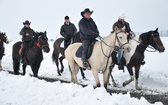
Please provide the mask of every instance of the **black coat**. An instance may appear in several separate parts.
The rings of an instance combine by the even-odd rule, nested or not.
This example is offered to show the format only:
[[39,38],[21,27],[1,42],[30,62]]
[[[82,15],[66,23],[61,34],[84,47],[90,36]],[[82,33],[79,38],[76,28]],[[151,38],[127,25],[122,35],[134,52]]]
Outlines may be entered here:
[[118,21],[114,23],[113,28],[113,32],[115,29],[115,27],[122,28],[125,26],[125,32],[129,33],[131,30],[129,23],[125,21],[119,21],[118,19]]
[[[28,41],[32,41],[32,39],[35,35],[35,33],[33,29],[29,28],[23,27],[19,34],[22,35],[22,41],[24,42]],[[26,36],[26,33],[29,33],[29,36]]]
[[91,17],[89,20],[83,17],[79,22],[80,37],[82,40],[95,40],[96,37],[98,37],[99,33],[98,29],[95,23]]
[[73,23],[69,23],[69,25],[65,23],[64,22],[64,26],[63,24],[60,30],[60,34],[65,38],[70,38],[74,36],[77,32],[77,30],[74,24]]

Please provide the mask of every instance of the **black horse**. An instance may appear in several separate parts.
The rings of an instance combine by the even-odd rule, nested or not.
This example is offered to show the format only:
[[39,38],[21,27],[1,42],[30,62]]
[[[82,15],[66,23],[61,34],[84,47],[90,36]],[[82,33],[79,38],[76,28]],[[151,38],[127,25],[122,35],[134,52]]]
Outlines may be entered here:
[[[126,66],[131,77],[131,78],[123,83],[123,86],[125,86],[134,80],[133,73],[132,67],[133,68],[134,66],[135,70],[136,85],[135,83],[135,85],[137,90],[141,89],[138,85],[139,71],[145,56],[144,57],[144,53],[147,48],[148,47],[154,50],[156,50],[160,52],[164,52],[165,49],[162,43],[158,32],[158,27],[156,30],[147,32],[140,35],[138,40],[134,39],[133,39],[129,41],[131,49],[131,52],[129,53],[124,53],[123,56],[125,58],[122,58],[123,60],[124,65]],[[116,64],[117,64],[116,52],[113,52],[112,55],[113,65],[112,63],[111,70],[112,70],[115,65]],[[113,85],[117,85],[116,84],[114,80],[112,74],[111,75],[113,83]],[[149,47],[149,45],[151,46],[153,47]]]
[[[38,75],[38,71],[41,63],[43,59],[43,55],[42,50],[47,53],[50,51],[49,45],[48,43],[48,39],[46,34],[46,30],[43,34],[43,32],[38,33],[37,31],[36,34],[34,38],[32,38],[32,42],[29,46],[29,47],[26,51],[25,55],[23,59],[24,59],[24,62],[22,68],[23,66],[23,75],[25,75],[26,71],[26,69],[25,71],[27,65],[30,65],[34,75],[34,77],[37,77]],[[20,56],[19,52],[22,44],[22,42],[18,41],[20,42],[16,42],[13,46],[12,54],[13,62],[13,66],[14,72],[15,74],[19,74],[20,60]],[[38,47],[37,45],[38,43]]]
[[[62,62],[65,57],[64,53],[65,49],[66,48],[63,48],[60,46],[61,44],[64,40],[64,38],[60,38],[56,40],[53,45],[54,48],[52,56],[53,63],[54,61],[56,63],[57,71],[58,75],[61,75],[62,71],[63,73],[64,67],[63,62]],[[75,37],[73,37],[71,42],[69,42],[69,43],[73,42],[71,43],[81,42],[80,35],[79,31],[78,33],[73,36]],[[81,74],[84,80],[86,78],[84,72],[83,73],[83,68],[80,68],[81,72]],[[61,65],[61,70],[59,70],[59,61]],[[62,55],[63,56],[59,57],[60,53]]]
[[0,31],[0,70],[2,70],[2,67],[1,62],[2,58],[4,55],[4,49],[5,51],[4,47],[4,43],[8,44],[9,42],[8,37],[7,39],[6,33],[1,33]]

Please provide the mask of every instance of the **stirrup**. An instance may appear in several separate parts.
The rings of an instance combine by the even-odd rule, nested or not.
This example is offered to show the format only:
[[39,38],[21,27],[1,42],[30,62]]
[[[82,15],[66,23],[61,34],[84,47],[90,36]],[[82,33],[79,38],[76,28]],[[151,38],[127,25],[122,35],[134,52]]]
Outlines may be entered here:
[[85,61],[84,63],[83,61],[83,66],[85,67],[89,67],[89,63]]

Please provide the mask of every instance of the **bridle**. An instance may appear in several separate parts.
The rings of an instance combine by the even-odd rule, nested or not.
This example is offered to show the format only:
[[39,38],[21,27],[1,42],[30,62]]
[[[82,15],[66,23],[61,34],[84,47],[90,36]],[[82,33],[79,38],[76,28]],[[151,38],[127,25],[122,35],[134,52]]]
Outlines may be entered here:
[[[119,40],[118,35],[119,33],[123,33],[124,31],[122,31],[115,33],[115,44],[116,44],[116,42],[118,42],[119,46],[111,46],[107,44],[106,42],[103,41],[103,38],[99,35],[99,38],[102,41],[100,43],[101,44],[101,49],[104,56],[108,58],[111,56],[111,53],[109,54],[109,56],[104,53],[104,50],[103,50],[102,43],[104,43],[106,46],[110,47],[112,49],[113,47],[114,49],[118,47],[118,48],[122,48],[124,45],[128,44],[129,42],[127,42],[123,44],[121,43],[121,41]],[[110,51],[111,52],[111,51]]]
[[[6,35],[2,33],[0,33],[0,42],[8,43],[8,40]],[[4,35],[5,40],[2,39],[2,35]]]
[[[42,49],[47,46],[49,46],[48,42],[47,44],[41,45],[43,46],[40,45],[41,50]],[[36,44],[39,43],[39,39],[43,37],[42,36],[41,34],[39,37],[38,35],[38,39],[36,43]],[[48,40],[45,38],[44,38],[44,39]]]
[[[154,51],[147,50],[146,48],[146,51],[151,52],[156,52],[157,50],[153,47],[143,44],[141,41],[138,41],[134,39],[133,40],[144,46],[153,50]],[[153,38],[153,40],[158,47],[159,45],[156,40],[156,38],[154,38],[154,34],[152,33],[149,41],[151,41]]]
[[[119,45],[120,46],[114,46],[116,45],[112,46],[109,45],[105,42],[104,42],[102,37],[100,35],[99,38],[101,40],[100,45],[101,43],[101,49],[104,56],[107,57],[107,60],[105,68],[103,72],[103,74],[106,70],[108,65],[109,59],[111,57],[112,49],[114,48],[115,50],[116,47],[121,48],[125,45],[129,43],[130,42],[127,42],[123,44],[121,43],[118,37],[118,34],[123,32],[124,34],[124,31],[119,31],[121,32],[115,33],[115,45],[117,41]],[[111,48],[109,55],[106,55],[103,50],[102,43],[103,43],[107,46]]]

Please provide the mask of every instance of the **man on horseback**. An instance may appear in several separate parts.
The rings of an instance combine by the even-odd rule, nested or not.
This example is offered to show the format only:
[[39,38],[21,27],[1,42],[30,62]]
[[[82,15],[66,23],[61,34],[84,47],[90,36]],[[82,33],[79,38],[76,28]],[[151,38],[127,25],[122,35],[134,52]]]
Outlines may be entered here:
[[[113,33],[116,27],[118,28],[122,28],[125,27],[125,32],[127,35],[127,37],[128,41],[134,37],[135,36],[130,27],[129,23],[125,21],[126,16],[125,15],[124,13],[121,13],[118,18],[119,18],[117,22],[114,23],[112,29],[113,29]],[[124,66],[123,61],[125,59],[122,59],[123,51],[123,50],[124,49],[120,48],[118,50],[118,56],[117,61],[119,70],[123,70],[122,69],[124,70]],[[143,61],[142,64],[145,64],[145,61]]]
[[23,59],[25,52],[28,47],[32,42],[33,40],[33,36],[34,38],[35,34],[34,30],[30,28],[31,21],[30,23],[27,19],[25,22],[23,22],[24,27],[22,29],[19,34],[22,35],[23,47],[22,46],[21,58],[21,62],[24,63]]
[[65,50],[70,44],[71,42],[71,40],[73,37],[77,32],[77,30],[74,24],[70,22],[69,17],[70,16],[65,16],[65,20],[64,25],[63,24],[60,30],[60,34],[65,38],[64,45]]
[[91,17],[91,15],[93,12],[94,11],[90,11],[89,8],[86,8],[85,10],[81,12],[82,17],[83,17],[79,22],[80,37],[82,41],[82,45],[83,49],[82,56],[83,66],[85,67],[89,67],[89,64],[87,60],[87,55],[89,47],[96,38],[98,37],[99,33],[97,26]]
[[[113,33],[116,27],[118,28],[122,28],[125,27],[125,32],[128,36],[127,35],[128,42],[130,38],[131,40],[131,37],[133,33],[131,30],[129,23],[125,21],[125,17],[126,17],[124,13],[121,13],[118,18],[119,18],[117,22],[114,23],[112,29],[113,29]],[[119,71],[120,69],[124,69],[124,65],[122,63],[122,59],[121,59],[123,54],[123,50],[124,49],[120,48],[118,50],[118,58],[117,59]]]
[[125,32],[128,36],[128,40],[132,38],[130,37],[134,34],[133,33],[128,22],[125,21],[125,17],[126,17],[124,13],[121,13],[119,16],[119,17],[118,21],[113,24],[113,32],[115,29],[115,27],[119,28],[123,28],[125,25]]

